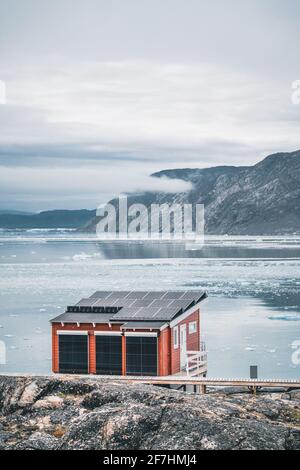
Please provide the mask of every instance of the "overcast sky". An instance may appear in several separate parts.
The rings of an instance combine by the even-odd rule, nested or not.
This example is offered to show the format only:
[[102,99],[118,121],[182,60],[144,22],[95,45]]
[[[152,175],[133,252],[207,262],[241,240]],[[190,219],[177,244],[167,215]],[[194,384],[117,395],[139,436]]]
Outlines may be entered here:
[[[291,104],[292,83],[300,78],[299,56],[300,6],[299,0],[123,0],[0,0],[0,79],[6,83],[6,105],[0,103],[0,208],[39,210],[51,208],[93,208],[120,192],[144,189],[163,189],[160,185],[147,176],[157,170],[178,167],[204,167],[222,164],[249,165],[274,152],[300,149],[300,105]],[[167,190],[186,190],[183,183],[165,181],[162,186]]]

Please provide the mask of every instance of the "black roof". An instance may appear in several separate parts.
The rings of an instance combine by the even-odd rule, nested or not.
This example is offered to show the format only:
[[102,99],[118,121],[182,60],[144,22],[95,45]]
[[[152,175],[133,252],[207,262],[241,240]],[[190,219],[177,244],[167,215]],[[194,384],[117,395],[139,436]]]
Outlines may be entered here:
[[170,321],[193,306],[206,298],[207,294],[203,291],[97,291],[87,299],[83,299],[74,306],[69,306],[66,312],[52,320],[52,323],[58,322],[73,323],[106,323],[113,322],[122,323],[126,321],[150,322],[166,322]]

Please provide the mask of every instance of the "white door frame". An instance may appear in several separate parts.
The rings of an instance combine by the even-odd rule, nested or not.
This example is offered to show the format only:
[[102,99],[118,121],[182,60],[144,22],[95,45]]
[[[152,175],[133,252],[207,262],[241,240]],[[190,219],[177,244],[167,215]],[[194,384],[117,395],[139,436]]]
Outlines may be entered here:
[[187,364],[187,326],[188,325],[184,324],[180,326],[180,368],[181,370],[185,369],[185,368]]

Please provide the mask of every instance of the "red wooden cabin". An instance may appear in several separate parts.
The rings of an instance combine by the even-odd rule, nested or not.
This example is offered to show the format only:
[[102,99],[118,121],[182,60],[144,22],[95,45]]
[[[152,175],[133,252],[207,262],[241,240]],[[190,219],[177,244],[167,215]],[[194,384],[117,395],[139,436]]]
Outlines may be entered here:
[[69,306],[65,313],[52,320],[52,344],[53,372],[58,373],[96,374],[105,375],[162,376],[177,374],[183,371],[201,375],[206,373],[206,361],[202,343],[200,341],[200,303],[207,297],[206,293],[197,291],[153,292],[130,291],[124,292],[95,292],[91,297],[82,300],[74,306]]

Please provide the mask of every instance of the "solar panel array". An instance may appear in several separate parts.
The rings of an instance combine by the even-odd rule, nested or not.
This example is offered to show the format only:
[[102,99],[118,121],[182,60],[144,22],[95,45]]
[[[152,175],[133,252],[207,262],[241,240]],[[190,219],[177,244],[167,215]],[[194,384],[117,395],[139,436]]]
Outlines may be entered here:
[[175,317],[177,313],[179,313],[181,309],[175,308],[163,308],[161,307],[157,308],[145,307],[147,308],[140,307],[135,308],[124,308],[113,317],[114,321],[119,320],[125,321],[130,320],[143,320],[168,321]]
[[162,291],[158,292],[154,291],[98,291],[88,298],[83,299],[74,306],[70,306],[66,309],[68,313],[78,313],[87,314],[91,313],[106,314],[111,313],[111,321],[145,320],[168,321],[174,318],[178,314],[185,311],[206,296],[205,292],[197,291]]
[[87,300],[92,299],[113,300],[127,299],[138,300],[165,300],[169,299],[171,300],[194,299],[198,299],[202,297],[204,293],[203,291],[98,291],[93,294]]

